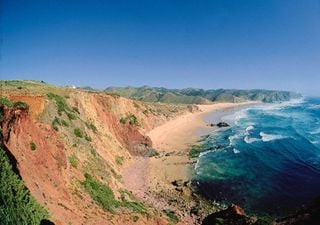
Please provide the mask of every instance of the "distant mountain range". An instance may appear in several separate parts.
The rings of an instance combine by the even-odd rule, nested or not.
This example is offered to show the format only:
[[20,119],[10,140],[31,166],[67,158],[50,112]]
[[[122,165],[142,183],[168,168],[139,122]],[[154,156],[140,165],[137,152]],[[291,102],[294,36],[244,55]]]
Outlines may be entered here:
[[302,95],[293,92],[285,91],[263,90],[258,89],[248,90],[225,89],[207,90],[195,88],[177,89],[170,89],[159,87],[151,87],[147,86],[139,87],[133,87],[129,86],[127,87],[108,87],[105,92],[122,96],[128,98],[149,102],[177,103],[186,104],[207,104],[213,102],[241,102],[250,100],[251,101],[273,102],[282,101],[287,101],[293,98],[298,98]]

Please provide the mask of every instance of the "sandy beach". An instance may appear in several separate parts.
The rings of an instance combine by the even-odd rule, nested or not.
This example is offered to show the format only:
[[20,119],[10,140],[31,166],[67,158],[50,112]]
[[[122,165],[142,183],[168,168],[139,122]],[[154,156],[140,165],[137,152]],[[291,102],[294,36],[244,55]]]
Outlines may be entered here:
[[[164,191],[168,193],[174,191],[174,187],[171,183],[176,180],[189,181],[191,177],[191,166],[195,161],[189,159],[188,155],[190,146],[198,141],[201,135],[204,135],[217,128],[209,126],[204,120],[206,116],[216,112],[223,114],[227,113],[231,110],[253,104],[257,104],[257,102],[246,102],[242,103],[218,103],[210,105],[198,105],[199,110],[195,112],[182,115],[150,131],[146,134],[151,138],[154,148],[161,154],[157,157],[149,158],[137,158],[123,170],[124,185],[138,197],[145,200],[158,208],[171,208],[165,200],[157,197],[152,193]],[[219,122],[217,121],[209,121],[212,122]]]
[[[217,128],[208,126],[204,119],[209,114],[211,114],[217,111],[226,113],[230,110],[252,104],[256,104],[256,102],[247,102],[243,103],[218,103],[210,105],[198,105],[199,109],[199,112],[191,113],[186,114],[164,124],[152,130],[147,134],[151,139],[153,143],[153,147],[159,151],[161,157],[157,158],[151,158],[149,161],[149,171],[147,179],[148,185],[152,188],[157,188],[161,187],[167,189],[173,188],[171,182],[175,180],[181,180],[186,181],[190,180],[190,166],[192,163],[188,156],[189,150],[191,145],[196,143],[199,139],[200,135],[204,135]],[[214,123],[219,121],[209,121]]]

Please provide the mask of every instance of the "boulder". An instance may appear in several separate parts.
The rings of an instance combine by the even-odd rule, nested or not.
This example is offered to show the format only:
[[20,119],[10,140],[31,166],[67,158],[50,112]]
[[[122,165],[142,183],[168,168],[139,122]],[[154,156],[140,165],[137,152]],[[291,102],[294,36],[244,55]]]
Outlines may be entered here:
[[208,216],[203,220],[202,225],[248,225],[252,224],[252,220],[251,218],[246,216],[243,209],[239,206],[232,204],[226,209],[212,214]]
[[224,122],[219,122],[216,126],[220,127],[218,128],[225,127],[229,127],[230,125],[228,123]]

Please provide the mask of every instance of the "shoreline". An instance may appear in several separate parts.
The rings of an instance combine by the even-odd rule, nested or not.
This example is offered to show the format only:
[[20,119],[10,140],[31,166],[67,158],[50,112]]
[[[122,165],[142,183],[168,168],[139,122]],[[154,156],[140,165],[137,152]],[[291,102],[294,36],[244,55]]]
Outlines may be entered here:
[[[124,184],[131,191],[139,198],[161,210],[168,209],[175,210],[178,215],[182,218],[181,224],[197,224],[196,218],[191,217],[188,212],[194,205],[194,198],[190,182],[192,175],[192,166],[197,160],[189,158],[189,150],[192,145],[197,143],[201,137],[219,128],[208,126],[209,123],[216,123],[220,121],[223,116],[235,110],[252,105],[262,103],[260,102],[246,102],[242,103],[217,103],[209,105],[198,105],[199,110],[195,112],[189,112],[180,116],[161,125],[145,134],[151,138],[154,148],[159,152],[159,156],[151,158],[145,158],[139,157],[133,160],[129,165],[124,168],[123,172]],[[189,204],[189,209],[180,209],[184,204]],[[172,199],[181,203],[171,204]],[[214,112],[219,112],[218,116],[211,116]],[[180,183],[179,185],[172,185],[176,182]],[[186,184],[181,187],[181,183]]]
[[[150,158],[150,168],[148,180],[149,185],[154,188],[159,188],[159,185],[166,183],[164,186],[170,185],[175,180],[180,180],[187,181],[191,179],[188,169],[189,165],[195,160],[189,159],[189,153],[190,147],[198,142],[201,137],[219,128],[208,126],[209,123],[216,123],[220,121],[223,116],[233,111],[250,105],[257,104],[257,102],[246,102],[244,103],[218,103],[210,105],[198,105],[200,112],[190,113],[183,115],[156,128],[146,134],[151,138],[154,148],[160,153],[160,157]],[[219,111],[219,115],[215,118],[207,118],[212,114]],[[206,121],[206,119],[210,119],[210,121]]]

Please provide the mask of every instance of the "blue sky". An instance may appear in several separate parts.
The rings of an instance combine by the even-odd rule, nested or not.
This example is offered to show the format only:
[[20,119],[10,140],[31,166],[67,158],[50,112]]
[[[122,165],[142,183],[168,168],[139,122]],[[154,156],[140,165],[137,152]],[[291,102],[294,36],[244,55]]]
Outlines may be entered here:
[[41,80],[60,85],[71,84],[101,88],[109,86],[146,85],[172,88],[197,87],[208,89],[213,88],[236,88],[243,89],[256,88],[292,90],[308,94],[320,95],[320,0],[223,0],[219,1],[159,0],[112,1],[92,0],[88,1],[58,0],[2,0],[1,19],[1,56],[0,67],[1,79],[32,79]]

